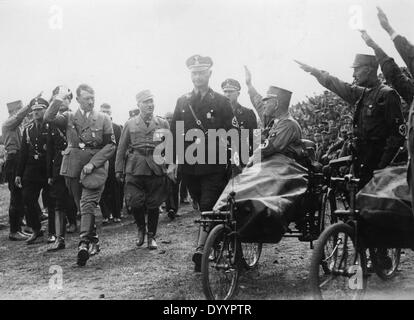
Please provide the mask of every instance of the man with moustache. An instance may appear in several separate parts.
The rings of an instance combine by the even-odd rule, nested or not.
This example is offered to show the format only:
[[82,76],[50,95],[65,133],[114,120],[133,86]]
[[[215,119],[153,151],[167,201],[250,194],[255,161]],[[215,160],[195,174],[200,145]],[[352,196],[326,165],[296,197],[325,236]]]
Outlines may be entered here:
[[108,172],[108,161],[116,150],[116,144],[111,119],[105,114],[94,110],[95,95],[94,91],[89,85],[81,84],[76,91],[76,99],[79,104],[79,108],[76,112],[68,111],[58,115],[62,101],[71,93],[66,89],[61,87],[55,99],[45,113],[45,120],[52,123],[66,131],[68,146],[64,153],[60,173],[64,178],[69,191],[73,196],[78,209],[81,214],[80,241],[78,247],[77,262],[78,266],[84,266],[91,255],[95,255],[100,251],[95,223],[95,212],[104,188]]

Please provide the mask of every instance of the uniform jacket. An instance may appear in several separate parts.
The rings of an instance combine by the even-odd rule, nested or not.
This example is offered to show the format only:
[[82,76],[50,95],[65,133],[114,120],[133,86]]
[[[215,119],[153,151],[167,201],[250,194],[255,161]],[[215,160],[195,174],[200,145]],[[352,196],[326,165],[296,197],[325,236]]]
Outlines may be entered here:
[[47,123],[48,134],[47,139],[47,148],[46,152],[47,166],[47,178],[56,178],[60,175],[60,171],[64,150],[66,150],[67,146],[66,134],[65,131],[51,123]]
[[[292,116],[287,113],[279,119],[274,120],[268,124],[266,139],[262,152],[262,156],[265,158],[276,153],[282,153],[294,158],[301,155],[302,149],[302,131],[300,126],[296,120]],[[263,124],[266,124],[267,120],[263,117],[264,109],[264,105],[262,101],[262,97],[252,86],[249,90],[249,94],[253,105],[256,109]]]
[[43,123],[37,128],[34,122],[30,122],[24,129],[21,144],[21,148],[19,154],[19,158],[16,175],[22,177],[23,181],[41,182],[42,183],[46,182],[47,178],[46,169],[46,160],[47,138],[48,133],[47,124]]
[[399,132],[399,128],[404,122],[401,109],[401,101],[396,91],[389,87],[380,83],[371,88],[366,88],[346,83],[330,75],[326,72],[322,71],[314,75],[321,84],[338,95],[347,102],[355,106],[354,121],[354,133],[356,137],[360,139],[367,145],[371,145],[370,140],[377,145],[384,145],[377,151],[382,153],[382,157],[378,165],[378,169],[387,166],[393,158],[404,141],[404,139]]
[[[201,133],[205,132],[209,129],[223,129],[227,132],[231,129],[238,130],[233,124],[233,112],[228,99],[224,96],[216,92],[210,88],[203,98],[193,91],[180,97],[177,102],[171,124],[171,131],[173,136],[174,150],[174,155],[173,159],[178,159],[178,163],[181,164],[180,171],[185,174],[200,175],[204,175],[214,173],[225,173],[229,158],[228,154],[226,163],[221,163],[219,156],[220,152],[220,145],[227,149],[227,145],[228,141],[221,141],[216,143],[216,148],[208,149],[208,135],[204,136],[205,146],[204,163],[188,163],[184,156],[185,152],[189,146],[196,142],[196,138],[192,141],[184,141],[184,152],[176,153],[177,149],[177,139],[184,139],[184,136],[177,137],[176,129],[179,123],[184,124],[184,134],[193,129],[198,129]],[[190,109],[190,105],[202,125],[198,125],[195,120]],[[209,163],[209,154],[211,159],[215,159],[215,164]]]
[[[148,126],[146,124],[140,114],[127,121],[123,129],[120,139],[117,152],[115,166],[115,171],[118,173],[123,173],[133,175],[154,175],[162,176],[165,172],[165,168],[163,165],[157,164],[154,160],[152,152],[157,145],[161,143],[157,137],[159,129],[169,130],[169,125],[167,120],[157,116],[153,116]],[[156,137],[158,141],[154,140]]]
[[[236,126],[240,129],[249,129],[249,137],[248,141],[244,141],[240,140],[239,151],[241,149],[242,143],[248,143],[249,149],[249,156],[251,156],[253,151],[254,133],[254,129],[257,129],[258,127],[256,116],[253,110],[248,108],[244,107],[237,103],[236,107],[233,110],[234,116],[236,119]],[[240,152],[241,155],[241,150]]]
[[20,149],[21,145],[22,129],[21,125],[24,119],[29,112],[31,107],[27,106],[18,111],[15,115],[10,116],[2,125],[2,135],[4,142],[6,153],[6,160],[10,158],[13,155],[17,155]]
[[61,175],[74,178],[79,177],[83,167],[90,162],[96,168],[102,167],[113,154],[116,148],[111,119],[105,114],[92,110],[87,118],[83,115],[79,109],[75,112],[67,111],[62,114],[57,114],[62,101],[56,100],[49,106],[44,117],[46,121],[54,123],[58,127],[66,131],[66,134],[68,146],[64,152],[62,162],[60,173]]

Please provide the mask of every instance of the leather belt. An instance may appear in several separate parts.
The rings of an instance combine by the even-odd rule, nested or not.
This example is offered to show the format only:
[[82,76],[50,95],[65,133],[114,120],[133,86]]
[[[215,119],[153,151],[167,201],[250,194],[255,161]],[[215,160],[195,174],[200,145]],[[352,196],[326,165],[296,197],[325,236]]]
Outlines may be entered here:
[[134,149],[133,152],[145,156],[153,155],[154,148],[142,148],[138,149]]

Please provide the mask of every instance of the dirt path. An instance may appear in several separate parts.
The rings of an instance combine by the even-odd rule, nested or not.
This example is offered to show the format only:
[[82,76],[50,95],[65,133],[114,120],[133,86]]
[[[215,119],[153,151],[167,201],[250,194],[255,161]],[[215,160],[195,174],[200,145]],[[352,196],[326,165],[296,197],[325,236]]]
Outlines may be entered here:
[[[98,231],[101,241],[102,252],[89,260],[86,267],[80,268],[76,265],[76,251],[78,235],[70,235],[67,240],[67,249],[56,253],[46,253],[46,242],[28,246],[23,243],[8,241],[7,216],[0,216],[0,299],[204,299],[201,286],[201,275],[194,273],[191,258],[196,239],[197,227],[193,220],[197,218],[191,207],[187,205],[181,209],[181,216],[171,223],[165,215],[161,215],[158,240],[159,250],[153,251],[135,247],[136,228],[131,217],[124,219],[122,223],[101,227],[101,217],[98,218]],[[258,268],[243,274],[240,279],[238,294],[235,299],[308,299],[307,278],[311,252],[308,243],[301,243],[295,239],[283,239],[281,243],[274,245],[265,245]],[[405,250],[401,260],[400,270],[394,279],[384,282],[374,275],[369,280],[366,299],[414,299],[414,253],[410,250]],[[0,196],[1,213],[6,213],[7,196],[5,187],[1,185]],[[56,270],[62,271],[63,283],[60,289],[59,282],[53,281],[57,277]]]

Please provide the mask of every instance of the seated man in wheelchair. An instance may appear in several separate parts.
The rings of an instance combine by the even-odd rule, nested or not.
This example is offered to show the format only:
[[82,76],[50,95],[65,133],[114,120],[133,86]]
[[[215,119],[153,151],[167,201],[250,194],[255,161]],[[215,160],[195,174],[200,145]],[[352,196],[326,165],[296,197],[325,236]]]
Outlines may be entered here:
[[[227,207],[227,196],[234,190],[237,210],[237,217],[238,227],[242,240],[250,242],[278,243],[286,231],[289,223],[297,220],[301,207],[301,202],[308,188],[308,164],[312,163],[305,155],[301,129],[298,123],[289,115],[289,107],[291,92],[274,86],[270,87],[266,97],[262,98],[251,84],[251,73],[246,69],[246,81],[252,101],[265,127],[262,133],[263,144],[256,149],[247,166],[240,175],[236,176],[229,182],[213,209],[218,211]],[[307,145],[311,150],[315,143],[308,141]]]

